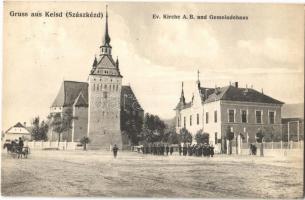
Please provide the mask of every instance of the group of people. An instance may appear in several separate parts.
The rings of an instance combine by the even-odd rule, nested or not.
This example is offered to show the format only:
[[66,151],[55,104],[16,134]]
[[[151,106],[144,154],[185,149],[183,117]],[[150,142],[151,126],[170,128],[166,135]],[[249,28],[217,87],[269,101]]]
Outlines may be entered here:
[[213,157],[214,155],[214,148],[212,145],[204,144],[197,144],[189,145],[191,144],[175,145],[161,144],[163,143],[159,144],[155,144],[149,145],[151,144],[145,144],[141,147],[141,151],[143,154],[162,155],[172,155],[175,149],[178,152],[180,156],[195,156],[202,157],[200,156],[209,157]]

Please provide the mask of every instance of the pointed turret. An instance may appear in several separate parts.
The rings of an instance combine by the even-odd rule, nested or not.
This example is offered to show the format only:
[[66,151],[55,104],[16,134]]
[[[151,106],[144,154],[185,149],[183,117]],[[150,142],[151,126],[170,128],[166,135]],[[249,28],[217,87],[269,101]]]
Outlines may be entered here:
[[185,102],[184,91],[183,87],[184,85],[182,81],[182,90],[181,92],[180,103],[182,103],[184,106]]
[[116,66],[118,70],[119,68],[119,63],[118,56],[116,60]]
[[96,68],[98,63],[97,60],[96,56],[95,55],[94,61],[92,65],[91,73],[89,74],[93,74],[93,72],[94,72]]
[[106,5],[106,15],[105,28],[105,32],[104,34],[102,46],[100,47],[101,51],[101,55],[111,55],[111,50],[112,48],[110,44],[111,39],[109,35],[108,28],[108,5]]
[[199,76],[200,72],[201,71],[197,70],[197,84],[199,89],[200,87],[201,86]]

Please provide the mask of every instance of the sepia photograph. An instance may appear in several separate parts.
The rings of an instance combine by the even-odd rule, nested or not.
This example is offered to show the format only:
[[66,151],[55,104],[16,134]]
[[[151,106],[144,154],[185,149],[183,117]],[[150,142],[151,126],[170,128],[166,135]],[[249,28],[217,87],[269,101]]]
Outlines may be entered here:
[[177,198],[300,199],[304,197],[304,19],[304,4],[167,2],[22,1],[3,1],[2,124],[1,131],[1,197],[64,197]]

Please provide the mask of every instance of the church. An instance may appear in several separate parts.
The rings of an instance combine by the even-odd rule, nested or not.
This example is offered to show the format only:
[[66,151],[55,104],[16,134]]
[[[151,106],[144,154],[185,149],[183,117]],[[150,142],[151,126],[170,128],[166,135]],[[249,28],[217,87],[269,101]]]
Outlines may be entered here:
[[60,89],[53,103],[50,108],[50,114],[59,113],[63,114],[69,109],[72,114],[72,129],[63,133],[59,136],[51,128],[48,134],[49,141],[55,141],[57,140],[71,142],[78,142],[86,135],[90,140],[89,149],[106,149],[115,144],[121,149],[128,144],[128,139],[126,135],[122,134],[121,125],[121,119],[125,119],[123,115],[128,113],[138,117],[144,117],[144,111],[138,101],[131,87],[122,85],[122,81],[123,77],[120,72],[120,67],[118,57],[115,62],[112,56],[112,51],[111,40],[108,28],[108,13],[106,8],[106,13],[105,30],[99,56],[94,58],[91,70],[88,77],[87,82],[63,81]]
[[234,133],[235,137],[234,139],[243,137],[243,142],[255,142],[255,138],[256,134],[259,130],[263,130],[269,134],[281,136],[282,131],[281,118],[281,108],[284,103],[269,96],[263,93],[263,90],[260,92],[246,86],[245,88],[239,87],[238,82],[222,87],[209,88],[202,85],[199,79],[199,70],[198,73],[198,78],[193,87],[194,92],[191,100],[187,102],[184,95],[183,82],[182,86],[180,98],[177,105],[174,109],[176,113],[175,120],[176,132],[179,133],[182,128],[186,128],[193,136],[193,144],[195,141],[196,132],[202,129],[203,132],[209,134],[209,143],[215,147],[216,152],[226,152],[226,132],[229,130]]

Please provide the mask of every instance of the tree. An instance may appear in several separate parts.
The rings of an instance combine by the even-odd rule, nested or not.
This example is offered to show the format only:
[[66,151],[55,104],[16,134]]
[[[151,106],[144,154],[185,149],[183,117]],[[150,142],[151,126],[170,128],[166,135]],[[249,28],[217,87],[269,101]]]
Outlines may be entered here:
[[83,146],[83,148],[84,152],[87,148],[86,149],[88,143],[89,144],[90,143],[90,139],[86,136],[82,137],[84,138],[81,138],[80,142]]
[[164,136],[164,131],[166,127],[165,123],[156,115],[151,115],[153,114],[146,113],[144,118],[144,122],[143,129],[141,133],[141,137],[142,141],[151,142],[161,142]]
[[180,142],[185,143],[192,143],[192,136],[190,132],[185,128],[182,128],[180,131],[179,136]]
[[50,125],[50,126],[53,130],[55,132],[58,134],[58,142],[60,142],[61,134],[72,129],[72,120],[73,118],[71,109],[66,109],[62,112],[61,112],[49,115]]
[[231,131],[231,127],[229,126],[228,125],[226,132],[226,139],[229,140],[229,154],[232,154],[232,141],[234,138],[234,132]]
[[207,143],[208,145],[209,141],[209,135],[208,133],[204,133],[202,129],[201,129],[199,130],[198,130],[195,136],[195,139],[198,144],[202,144]]
[[263,143],[264,133],[262,129],[259,129],[257,133],[256,134],[256,140],[259,144],[260,142],[260,156],[264,156],[263,149],[264,151]]
[[272,126],[270,127],[264,127],[263,131],[264,133],[264,141],[269,142],[274,141],[274,139],[276,139],[274,132],[275,132],[273,127]]
[[179,144],[179,135],[177,134],[174,126],[167,126],[163,137],[162,141],[170,144]]
[[32,120],[32,121],[31,133],[32,139],[37,140],[41,140],[45,141],[49,138],[47,138],[47,133],[49,128],[48,124],[43,121],[40,122],[40,120],[39,115]]
[[143,127],[143,120],[142,115],[135,114],[135,116],[132,112],[128,112],[124,110],[123,109],[121,116],[121,126],[122,130],[128,137],[132,145],[137,145],[140,139],[140,137],[139,137]]

